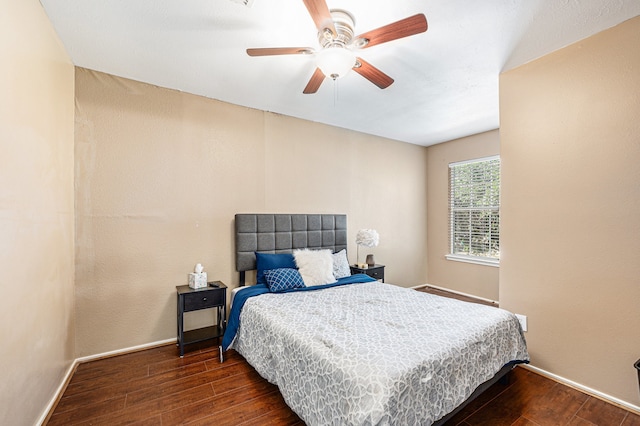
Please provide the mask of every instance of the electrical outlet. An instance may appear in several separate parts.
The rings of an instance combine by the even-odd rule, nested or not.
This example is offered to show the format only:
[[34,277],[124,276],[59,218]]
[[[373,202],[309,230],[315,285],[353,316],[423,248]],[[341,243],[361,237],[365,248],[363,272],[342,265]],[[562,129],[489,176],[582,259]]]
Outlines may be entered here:
[[518,319],[521,325],[523,331],[526,332],[527,330],[527,316],[519,314],[515,314]]

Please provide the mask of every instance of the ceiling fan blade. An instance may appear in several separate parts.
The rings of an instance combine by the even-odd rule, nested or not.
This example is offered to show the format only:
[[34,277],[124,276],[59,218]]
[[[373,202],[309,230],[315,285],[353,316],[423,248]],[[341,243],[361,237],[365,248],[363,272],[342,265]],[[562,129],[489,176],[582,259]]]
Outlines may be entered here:
[[337,34],[331,14],[325,0],[303,0],[303,1],[319,32],[324,33],[327,28],[331,32],[332,36],[336,36]]
[[317,68],[303,91],[303,94],[311,94],[316,93],[325,78],[325,76],[319,68]]
[[357,61],[356,66],[352,69],[367,79],[380,88],[384,89],[390,86],[394,81],[393,79],[375,67],[358,57],[356,59]]
[[428,29],[428,25],[424,14],[418,14],[387,25],[370,31],[360,35],[355,38],[354,45],[361,48],[365,48],[424,32]]
[[309,54],[314,53],[314,49],[307,47],[283,47],[279,48],[249,48],[245,50],[249,56],[265,56],[276,55],[299,54]]

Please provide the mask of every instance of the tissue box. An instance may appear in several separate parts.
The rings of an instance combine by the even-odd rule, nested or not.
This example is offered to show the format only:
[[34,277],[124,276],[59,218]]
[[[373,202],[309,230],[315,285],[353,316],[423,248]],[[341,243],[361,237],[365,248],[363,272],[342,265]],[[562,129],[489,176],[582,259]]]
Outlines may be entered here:
[[189,275],[188,284],[190,288],[196,289],[203,288],[207,287],[207,274],[206,272],[203,272],[199,273],[190,273]]

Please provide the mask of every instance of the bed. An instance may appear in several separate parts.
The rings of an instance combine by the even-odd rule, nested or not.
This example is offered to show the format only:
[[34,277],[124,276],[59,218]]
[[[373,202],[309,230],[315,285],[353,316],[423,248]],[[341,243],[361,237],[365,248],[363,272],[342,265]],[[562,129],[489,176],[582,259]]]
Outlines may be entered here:
[[[300,286],[270,291],[275,271],[295,274],[289,266],[277,264],[265,267],[264,258],[283,259],[290,253],[307,256],[302,250],[312,248],[314,257],[324,250],[334,253],[344,252],[347,244],[346,215],[236,215],[236,266],[244,286],[245,272],[258,268],[259,283],[241,290],[235,294],[222,347],[235,349],[266,379],[278,386],[286,402],[309,425],[442,424],[472,399],[519,363],[527,363],[529,358],[520,325],[515,315],[500,309],[446,298],[378,282],[365,275],[342,276],[325,283],[314,282],[312,286]],[[299,274],[308,279],[303,263]]]

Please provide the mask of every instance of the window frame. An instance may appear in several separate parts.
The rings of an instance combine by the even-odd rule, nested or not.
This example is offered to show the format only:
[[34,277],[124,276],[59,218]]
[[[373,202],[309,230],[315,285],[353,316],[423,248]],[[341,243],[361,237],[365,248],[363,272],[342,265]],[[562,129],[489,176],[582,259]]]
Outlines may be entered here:
[[[477,256],[469,254],[458,253],[454,253],[454,212],[464,210],[462,209],[455,209],[453,205],[453,194],[452,169],[458,166],[475,163],[486,162],[498,160],[498,166],[499,170],[498,177],[498,204],[476,209],[469,207],[465,209],[471,211],[488,210],[495,211],[498,216],[498,243],[499,241],[500,196],[501,159],[499,155],[484,157],[468,160],[450,163],[448,167],[448,184],[449,188],[448,195],[448,222],[449,252],[444,257],[449,260],[477,264],[488,266],[499,267],[500,263],[499,244],[498,245],[498,257],[484,256]],[[488,237],[491,238],[491,224],[489,224]]]

